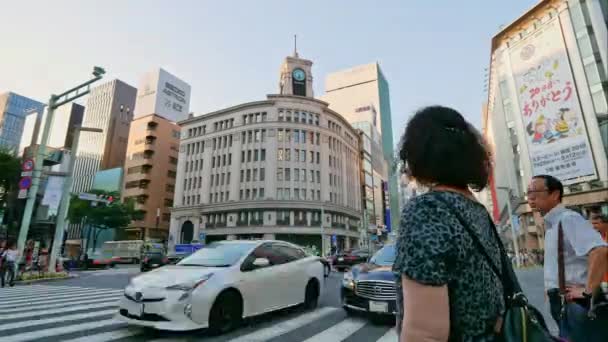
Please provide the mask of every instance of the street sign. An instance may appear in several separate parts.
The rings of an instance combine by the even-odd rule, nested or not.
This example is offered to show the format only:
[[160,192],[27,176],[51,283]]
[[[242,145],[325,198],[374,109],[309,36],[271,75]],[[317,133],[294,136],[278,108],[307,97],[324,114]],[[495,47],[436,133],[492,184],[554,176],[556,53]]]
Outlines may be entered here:
[[79,199],[84,200],[95,201],[97,200],[97,196],[96,194],[88,193],[80,193],[78,197]]
[[26,159],[22,164],[22,170],[25,171],[31,171],[34,169],[34,165],[35,165],[33,160],[31,159]]
[[20,191],[19,189],[18,195],[18,199],[23,199],[27,198],[28,190],[26,189],[21,189]]
[[21,177],[32,177],[33,173],[33,171],[22,171],[21,173]]
[[19,182],[19,188],[22,189],[29,189],[31,185],[32,181],[32,178],[30,177],[23,177]]

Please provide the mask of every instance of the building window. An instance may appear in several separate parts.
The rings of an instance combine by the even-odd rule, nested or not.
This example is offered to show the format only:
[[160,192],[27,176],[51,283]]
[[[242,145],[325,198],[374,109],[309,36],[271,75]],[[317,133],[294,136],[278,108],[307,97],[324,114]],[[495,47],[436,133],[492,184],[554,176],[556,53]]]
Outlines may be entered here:
[[251,181],[251,170],[249,169],[247,169],[246,174],[246,180],[247,182]]
[[278,168],[277,171],[277,180],[279,181],[283,181],[283,168]]
[[260,181],[264,181],[265,179],[265,168],[260,168]]
[[317,183],[320,183],[320,171],[316,171],[317,181]]
[[299,162],[300,160],[300,150],[298,149],[294,149],[294,161]]
[[245,151],[241,151],[241,163],[244,163],[245,161]]
[[259,152],[256,148],[256,150],[254,150],[254,161],[256,161],[256,163],[259,159]]
[[231,172],[228,172],[227,175],[226,180],[226,184],[230,184]]
[[[309,154],[310,152],[310,163],[314,163],[314,151],[310,151]],[[318,159],[317,162],[318,164]]]
[[291,158],[291,150],[292,149],[288,148],[286,149],[285,150],[285,161],[289,161],[291,160],[290,156]]
[[279,148],[277,151],[277,160],[279,161],[283,161],[284,159],[283,149]]
[[300,141],[300,131],[298,130],[294,130],[294,143],[299,143]]
[[264,199],[265,194],[264,192],[264,188],[260,188],[259,191],[259,197],[260,199]]
[[285,168],[284,173],[285,171],[285,181],[291,181],[291,169],[289,168]]
[[302,162],[306,162],[306,150],[301,150],[300,153],[300,161]]
[[278,117],[278,121],[284,121],[284,115],[283,110],[279,110]]
[[300,139],[301,143],[305,144],[306,142],[306,131],[302,130],[301,132],[300,130]]
[[260,142],[261,140],[261,131],[259,130],[255,130],[255,142]]
[[266,131],[265,129],[261,131],[261,142],[265,142],[266,140]]
[[284,138],[284,133],[283,129],[278,129],[277,132],[277,140],[280,142],[282,142]]
[[[316,152],[317,160],[317,162],[315,163],[320,164],[320,152]],[[311,154],[312,156],[312,151]]]
[[176,178],[176,174],[177,175],[175,171],[168,171],[167,175],[168,177],[173,179]]
[[295,168],[294,171],[294,181],[298,182],[299,180],[300,182],[300,170],[297,168]]
[[265,161],[266,157],[266,150],[264,149],[261,150],[261,155],[260,159],[261,161]]
[[258,181],[258,171],[259,173],[258,169],[253,169],[253,181]]
[[244,172],[245,172],[244,170],[240,170],[240,182],[244,182]]
[[251,162],[252,158],[252,152],[253,151],[249,150],[247,152],[247,162]]
[[245,199],[243,197],[243,191],[242,188],[239,192],[239,199],[241,200]]

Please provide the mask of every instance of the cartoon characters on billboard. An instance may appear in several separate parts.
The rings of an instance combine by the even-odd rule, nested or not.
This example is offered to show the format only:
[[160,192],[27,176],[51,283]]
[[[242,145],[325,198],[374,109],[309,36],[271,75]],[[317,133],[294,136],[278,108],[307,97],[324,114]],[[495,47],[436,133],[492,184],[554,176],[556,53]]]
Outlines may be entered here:
[[545,144],[552,143],[564,138],[582,135],[583,131],[576,114],[569,108],[560,108],[558,112],[553,115],[553,117],[548,117],[541,113],[534,121],[530,121],[526,128],[529,137],[530,137],[533,144]]

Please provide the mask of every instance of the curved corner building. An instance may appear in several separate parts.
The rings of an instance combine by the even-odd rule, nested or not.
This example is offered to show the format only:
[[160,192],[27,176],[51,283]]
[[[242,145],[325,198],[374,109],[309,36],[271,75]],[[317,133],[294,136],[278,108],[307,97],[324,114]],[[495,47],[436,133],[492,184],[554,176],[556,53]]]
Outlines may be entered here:
[[328,108],[328,103],[312,98],[311,61],[299,59],[296,52],[293,57],[287,57],[281,69],[280,94],[267,96],[267,100],[246,103],[199,116],[193,116],[179,123],[182,130],[174,205],[172,210],[169,246],[196,240],[208,242],[227,239],[276,239],[289,241],[304,246],[325,247],[326,252],[333,243],[340,249],[357,248],[360,234],[362,206],[360,172],[359,134],[341,115]]

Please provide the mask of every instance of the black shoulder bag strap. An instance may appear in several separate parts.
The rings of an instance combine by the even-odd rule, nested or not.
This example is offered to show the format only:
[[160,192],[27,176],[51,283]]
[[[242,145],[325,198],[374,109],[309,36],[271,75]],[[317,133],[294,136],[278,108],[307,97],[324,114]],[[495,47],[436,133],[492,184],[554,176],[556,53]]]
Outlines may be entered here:
[[435,197],[440,201],[445,204],[456,217],[465,230],[466,230],[471,237],[478,250],[484,257],[487,263],[495,274],[500,279],[503,286],[505,301],[508,303],[515,294],[522,292],[511,268],[505,265],[506,253],[498,235],[496,228],[491,218],[488,213],[488,220],[496,242],[499,248],[501,256],[501,265],[502,273],[498,268],[479,239],[476,233],[472,229],[470,225],[454,207],[444,199],[439,197]]

